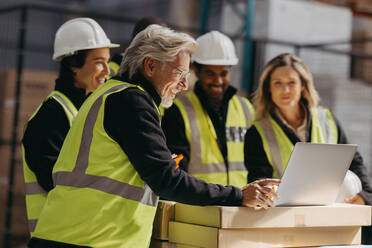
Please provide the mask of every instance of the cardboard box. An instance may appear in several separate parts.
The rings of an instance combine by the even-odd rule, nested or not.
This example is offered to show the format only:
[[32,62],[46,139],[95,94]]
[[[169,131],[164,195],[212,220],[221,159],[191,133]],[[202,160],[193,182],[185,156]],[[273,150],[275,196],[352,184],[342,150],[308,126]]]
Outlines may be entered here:
[[[16,161],[14,171],[13,199],[12,212],[12,228],[11,230],[12,236],[19,238],[25,237],[27,238],[29,234],[28,229],[26,212],[25,199],[25,190],[24,183],[23,166],[21,156],[21,150],[19,146],[17,146]],[[4,235],[5,226],[6,210],[8,193],[9,175],[11,147],[11,145],[0,145],[0,220],[2,220],[3,225],[0,225],[0,236]]]
[[[1,221],[0,230],[0,241],[2,245],[5,228],[5,209],[7,197],[7,184],[2,181],[0,181],[0,220],[3,220]],[[0,246],[1,248],[1,244]]]
[[[11,211],[12,211],[11,229],[11,233],[13,237],[17,237],[17,239],[27,239],[29,236],[27,221],[27,216],[25,202],[24,187],[23,172],[18,163],[16,170],[15,182],[13,194],[13,203]],[[0,218],[2,221],[2,225],[0,225],[0,236],[3,237],[5,230],[5,224],[7,204],[8,190],[8,182],[4,182],[2,181],[0,185]]]
[[[56,72],[49,71],[27,70],[23,70],[21,81],[21,93],[20,97],[22,98],[20,102],[21,111],[29,112],[34,110],[45,97],[54,89],[55,85],[55,79],[58,77]],[[17,73],[15,69],[8,69],[0,73],[0,97],[1,105],[8,108],[15,106],[15,99],[17,83]]]
[[[0,144],[0,182],[3,182],[7,183],[8,181],[7,177],[9,176],[9,169],[11,161],[10,162],[11,154],[11,145],[5,144]],[[17,169],[16,173],[22,172],[22,176],[23,175],[22,162],[22,153],[20,145],[17,145],[16,150],[16,165],[17,165],[16,169]]]
[[273,228],[312,227],[364,226],[371,225],[371,207],[351,204],[335,204],[328,206],[309,206],[287,207],[276,207],[265,210],[255,210],[251,208],[241,207],[206,206],[208,207],[194,206],[178,203],[175,205],[175,221],[180,222],[220,228]]
[[23,194],[17,193],[13,196],[14,198],[12,210],[12,227],[11,229],[12,235],[20,237],[28,237],[29,235],[28,225],[27,218],[27,213],[25,199],[25,195]]
[[183,244],[169,243],[171,242],[165,241],[152,239],[151,242],[150,247],[148,248],[199,248],[199,247]]
[[[12,138],[13,138],[14,118],[14,109],[6,109],[2,108],[4,109],[0,109],[0,139],[1,143],[6,144],[11,144]],[[28,121],[33,112],[19,112],[18,118],[17,135],[17,142],[21,142],[23,135],[24,126]]]
[[200,248],[202,247],[194,246],[185,244],[181,244],[171,243],[174,244],[176,248]]
[[309,228],[305,227],[293,228],[268,228],[228,229],[222,229],[197,225],[175,222],[170,222],[169,237],[169,241],[179,244],[185,244],[209,248],[245,248],[252,247],[256,248],[263,247],[296,247],[326,245],[343,245],[360,244],[361,228],[356,226],[342,227],[319,227]]
[[150,244],[149,248],[176,248],[176,244],[172,243],[170,243],[167,241],[152,239]]
[[170,201],[160,200],[158,204],[154,221],[153,226],[153,230],[152,237],[156,239],[163,240],[168,240],[168,224],[169,222],[174,220],[174,212],[175,202]]
[[[49,93],[55,88],[55,80],[57,77],[57,72],[30,70],[24,70],[21,79],[21,92],[19,100],[20,101],[19,110],[18,134],[17,136],[19,141],[23,134],[23,129],[24,125],[32,114]],[[10,69],[5,71],[0,72],[0,140],[8,142],[11,140],[14,123],[13,124],[16,101],[17,74],[15,69]]]

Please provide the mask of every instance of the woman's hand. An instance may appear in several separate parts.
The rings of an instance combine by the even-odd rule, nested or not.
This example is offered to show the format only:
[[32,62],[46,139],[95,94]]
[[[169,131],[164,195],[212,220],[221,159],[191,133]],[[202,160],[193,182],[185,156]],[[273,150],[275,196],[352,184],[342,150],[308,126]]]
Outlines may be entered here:
[[272,198],[279,199],[279,197],[276,193],[276,186],[280,184],[281,181],[278,179],[263,179],[252,182],[246,185],[242,188],[243,196],[242,206],[254,207],[258,206],[267,209],[275,205],[272,200]]
[[363,198],[358,194],[355,195],[355,196],[345,200],[345,204],[346,203],[354,204],[365,205],[365,202]]

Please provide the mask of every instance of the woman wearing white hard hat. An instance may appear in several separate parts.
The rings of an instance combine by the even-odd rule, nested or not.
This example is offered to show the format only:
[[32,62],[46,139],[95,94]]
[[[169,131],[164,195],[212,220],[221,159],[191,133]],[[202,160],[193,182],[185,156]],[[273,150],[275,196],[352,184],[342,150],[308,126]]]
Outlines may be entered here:
[[[246,134],[244,151],[245,155],[245,164],[248,171],[248,182],[262,178],[281,177],[295,144],[300,141],[306,142],[342,144],[347,143],[347,137],[329,109],[324,108],[318,105],[319,97],[314,87],[312,74],[306,65],[297,57],[288,53],[279,55],[266,64],[261,74],[258,88],[255,93],[254,102],[256,109],[256,121]],[[357,151],[354,157],[338,198],[339,201],[348,203],[372,205],[372,190],[362,158]]]
[[52,171],[65,138],[80,107],[90,92],[92,92],[105,82],[105,76],[109,74],[108,62],[110,57],[109,48],[120,46],[112,44],[99,24],[90,18],[77,18],[65,22],[57,31],[55,37],[53,60],[60,62],[60,69],[58,77],[55,82],[55,88],[36,110],[26,125],[22,142],[24,172],[26,195],[26,202],[29,230],[32,236],[39,215],[45,201],[47,193],[53,188]]

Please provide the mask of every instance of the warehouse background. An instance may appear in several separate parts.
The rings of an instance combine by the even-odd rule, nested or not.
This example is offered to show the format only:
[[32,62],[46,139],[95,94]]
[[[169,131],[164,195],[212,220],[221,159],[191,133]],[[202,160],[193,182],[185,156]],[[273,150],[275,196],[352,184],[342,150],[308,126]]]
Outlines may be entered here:
[[238,49],[239,65],[233,68],[232,84],[247,96],[255,89],[262,66],[271,58],[281,52],[292,52],[301,57],[314,73],[316,86],[322,98],[322,104],[331,108],[344,128],[350,143],[357,143],[372,179],[372,4],[367,0],[321,0],[317,1],[287,0],[173,0],[104,0],[56,0],[40,1],[2,0],[0,4],[0,203],[0,247],[23,247],[28,238],[23,194],[24,190],[21,160],[20,142],[24,124],[41,101],[53,88],[59,65],[52,61],[54,35],[58,27],[67,20],[75,17],[86,16],[94,18],[103,28],[112,42],[119,43],[123,46],[112,52],[122,52],[128,44],[134,23],[144,16],[158,16],[175,29],[189,33],[195,37],[207,31],[215,29],[226,33],[233,39]]

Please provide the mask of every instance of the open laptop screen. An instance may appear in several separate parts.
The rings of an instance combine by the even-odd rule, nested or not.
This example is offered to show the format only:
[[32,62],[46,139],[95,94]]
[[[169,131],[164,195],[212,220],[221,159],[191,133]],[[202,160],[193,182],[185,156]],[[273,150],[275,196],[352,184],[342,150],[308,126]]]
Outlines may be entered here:
[[328,205],[334,203],[338,194],[341,185],[355,153],[357,148],[356,144],[322,144],[298,142],[295,146],[288,163],[282,178],[282,182],[279,186],[278,191],[281,200],[273,200],[276,206],[311,205]]

